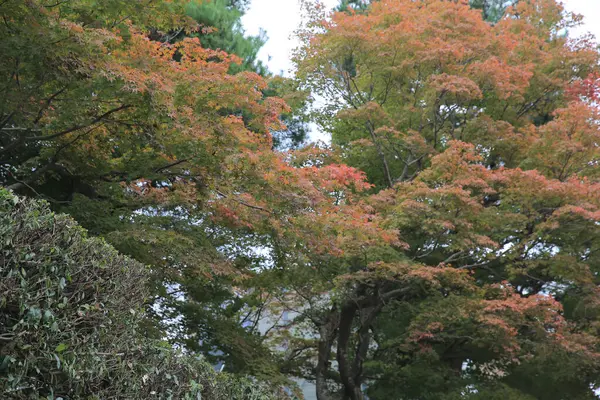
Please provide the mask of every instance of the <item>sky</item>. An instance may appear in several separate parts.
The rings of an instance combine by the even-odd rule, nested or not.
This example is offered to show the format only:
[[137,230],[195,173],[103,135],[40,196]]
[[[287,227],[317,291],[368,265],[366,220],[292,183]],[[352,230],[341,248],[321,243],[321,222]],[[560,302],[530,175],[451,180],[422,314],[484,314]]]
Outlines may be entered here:
[[[242,21],[247,33],[256,36],[262,29],[266,30],[269,39],[259,53],[259,57],[270,69],[274,73],[290,76],[290,71],[292,67],[291,58],[293,49],[297,47],[299,43],[291,37],[301,21],[299,0],[251,0],[250,6]],[[332,8],[338,4],[339,0],[321,0],[327,7]]]
[[[584,16],[584,26],[575,33],[591,32],[598,38],[600,38],[600,24],[597,19],[600,17],[600,0],[564,0],[563,2],[567,10],[575,12]],[[296,0],[289,0],[292,1]]]

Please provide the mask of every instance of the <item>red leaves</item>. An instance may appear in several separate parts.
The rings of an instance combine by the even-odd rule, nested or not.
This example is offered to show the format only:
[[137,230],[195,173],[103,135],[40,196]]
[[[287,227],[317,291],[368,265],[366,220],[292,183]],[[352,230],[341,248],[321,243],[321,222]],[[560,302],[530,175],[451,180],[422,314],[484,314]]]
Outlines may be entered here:
[[245,221],[238,215],[236,211],[226,206],[218,203],[215,207],[215,214],[213,220],[216,222],[220,221],[233,228],[248,228],[252,229],[253,227],[251,223]]
[[600,73],[594,72],[584,79],[577,80],[567,87],[567,94],[575,101],[583,100],[590,103],[597,103],[600,98]]
[[359,191],[369,190],[373,186],[367,182],[365,173],[349,166],[337,164],[331,164],[326,166],[318,168],[316,167],[308,167],[303,169],[304,173],[310,174],[314,178],[318,179],[318,187],[328,192],[350,188]]

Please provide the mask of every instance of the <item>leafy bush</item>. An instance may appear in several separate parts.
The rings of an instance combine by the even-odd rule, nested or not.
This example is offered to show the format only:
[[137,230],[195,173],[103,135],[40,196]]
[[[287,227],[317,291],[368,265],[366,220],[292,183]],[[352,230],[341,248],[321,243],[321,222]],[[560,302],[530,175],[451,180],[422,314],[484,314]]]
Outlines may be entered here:
[[87,237],[86,232],[67,216],[52,213],[44,202],[22,199],[0,188],[0,377],[0,399],[48,398],[84,399],[267,399],[275,396],[268,388],[251,380],[216,373],[207,362],[178,352],[156,340],[144,337],[140,324],[144,318],[143,304],[147,296],[147,271],[143,265],[120,254],[101,239]]

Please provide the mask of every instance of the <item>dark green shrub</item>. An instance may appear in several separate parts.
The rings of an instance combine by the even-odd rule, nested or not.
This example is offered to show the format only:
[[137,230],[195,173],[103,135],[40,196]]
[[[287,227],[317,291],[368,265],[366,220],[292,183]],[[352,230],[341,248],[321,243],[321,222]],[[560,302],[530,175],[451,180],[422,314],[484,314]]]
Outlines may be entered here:
[[0,188],[0,398],[5,399],[163,399],[263,399],[276,397],[263,386],[248,379],[239,379],[226,374],[217,374],[206,361],[179,353],[158,341],[144,337],[139,326],[144,317],[143,305],[147,295],[146,287],[148,272],[143,265],[120,254],[101,239],[87,237],[86,232],[67,216],[51,213],[44,202],[22,199]]

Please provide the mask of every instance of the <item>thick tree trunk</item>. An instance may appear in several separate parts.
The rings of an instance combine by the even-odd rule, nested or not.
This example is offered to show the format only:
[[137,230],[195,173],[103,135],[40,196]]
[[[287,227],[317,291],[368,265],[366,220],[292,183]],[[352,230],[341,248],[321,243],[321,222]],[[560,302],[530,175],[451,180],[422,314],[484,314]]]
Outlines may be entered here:
[[357,308],[356,304],[352,302],[348,302],[341,308],[338,340],[337,357],[341,380],[344,387],[344,399],[355,400],[362,400],[363,398],[360,386],[356,384],[354,372],[348,354],[348,350],[350,338],[352,331],[353,322],[356,314]]
[[318,360],[316,370],[316,394],[318,400],[332,400],[332,396],[327,386],[327,377],[328,377],[330,357],[334,339],[336,335],[338,322],[337,308],[334,306],[329,313],[323,323],[319,328],[320,339],[318,345]]
[[363,364],[367,356],[367,355],[371,341],[370,327],[379,311],[381,310],[382,306],[375,306],[377,307],[366,309],[361,311],[361,325],[358,334],[358,342],[356,346],[354,359],[352,369],[355,385],[360,388],[363,382]]

